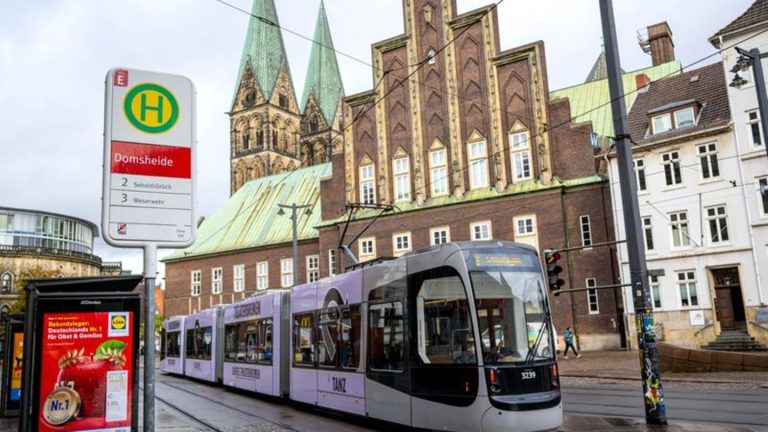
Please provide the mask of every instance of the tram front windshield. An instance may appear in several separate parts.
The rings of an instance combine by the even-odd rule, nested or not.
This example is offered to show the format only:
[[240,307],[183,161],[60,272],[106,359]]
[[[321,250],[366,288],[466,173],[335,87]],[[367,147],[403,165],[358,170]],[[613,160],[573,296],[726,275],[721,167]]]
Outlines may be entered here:
[[486,365],[510,364],[540,361],[550,361],[554,359],[548,314],[542,276],[536,272],[493,270],[483,271],[471,271],[470,275],[474,292],[484,361]]

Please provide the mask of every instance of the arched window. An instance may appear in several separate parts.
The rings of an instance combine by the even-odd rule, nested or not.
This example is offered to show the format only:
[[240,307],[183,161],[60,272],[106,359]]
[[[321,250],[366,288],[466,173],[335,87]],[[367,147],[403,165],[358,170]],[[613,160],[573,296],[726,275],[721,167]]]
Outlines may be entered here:
[[375,171],[373,163],[369,162],[361,164],[359,169],[360,173],[359,179],[360,193],[360,197],[363,204],[375,204],[375,190],[374,173]]
[[6,304],[2,304],[4,305],[0,306],[0,317],[4,317],[9,315],[10,313],[10,307]]
[[279,94],[279,100],[278,100],[280,108],[287,109],[288,107],[288,100],[286,92],[284,88],[281,88]]
[[310,131],[311,132],[313,133],[318,131],[318,121],[316,116],[312,116],[310,119],[309,123]]
[[13,276],[9,273],[4,273],[0,278],[0,292],[4,294],[11,293],[13,285]]

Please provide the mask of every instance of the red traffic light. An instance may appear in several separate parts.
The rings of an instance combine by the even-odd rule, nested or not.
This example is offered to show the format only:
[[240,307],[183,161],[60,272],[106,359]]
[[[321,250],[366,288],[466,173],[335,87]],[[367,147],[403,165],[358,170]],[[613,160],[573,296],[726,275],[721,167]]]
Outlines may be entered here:
[[557,251],[547,251],[549,252],[545,252],[545,259],[547,264],[553,264],[558,261],[561,257],[561,254]]

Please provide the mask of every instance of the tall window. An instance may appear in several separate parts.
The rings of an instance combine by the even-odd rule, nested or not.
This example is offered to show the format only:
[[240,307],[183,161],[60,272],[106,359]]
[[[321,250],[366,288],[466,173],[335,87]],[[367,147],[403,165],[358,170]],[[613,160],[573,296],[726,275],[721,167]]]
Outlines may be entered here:
[[222,291],[222,284],[223,270],[220,266],[219,268],[212,268],[212,294],[220,294]]
[[488,174],[488,163],[486,151],[486,141],[477,141],[469,144],[470,180],[470,189],[475,189],[484,187],[488,187],[489,183]]
[[[587,289],[589,313],[592,314],[599,314],[599,307],[597,289]],[[586,278],[586,288],[593,288],[597,286],[596,279],[594,278]]]
[[492,238],[491,225],[491,221],[484,221],[470,224],[470,234],[472,240],[489,240]]
[[757,184],[758,201],[760,204],[760,211],[762,216],[768,216],[768,177],[758,179]]
[[328,254],[329,276],[333,276],[337,274],[336,259],[336,249],[330,249],[328,250]]
[[698,146],[698,155],[700,159],[702,178],[707,179],[718,177],[720,175],[716,143],[711,143]]
[[524,132],[514,133],[510,135],[510,149],[512,160],[513,174],[515,180],[521,180],[530,179],[532,175],[531,172],[530,151],[528,131]]
[[201,293],[201,270],[195,270],[191,272],[191,296],[199,296]]
[[432,196],[436,196],[443,195],[448,193],[448,181],[447,162],[446,149],[438,149],[430,152],[431,178]]
[[245,270],[244,265],[233,265],[233,290],[236,292],[240,292],[244,291],[245,283]]
[[646,182],[645,168],[644,159],[634,159],[633,162],[637,184],[637,189],[639,192],[646,191],[647,187]]
[[292,258],[281,259],[281,286],[284,288],[290,287],[294,285],[293,276],[293,268],[294,264]]
[[319,278],[319,255],[308,255],[306,259],[307,282],[316,282]]
[[411,241],[411,233],[409,232],[407,233],[398,233],[393,235],[394,255],[396,256],[400,256],[412,250]]
[[650,278],[650,284],[652,300],[653,308],[657,309],[661,308],[660,283],[659,282],[658,276],[652,275]]
[[294,339],[293,343],[294,351],[293,361],[295,366],[301,366],[312,367],[315,365],[314,332],[314,317],[312,313],[308,314],[294,315],[293,319]]
[[726,207],[724,206],[720,206],[710,207],[706,209],[706,217],[709,228],[711,243],[717,243],[729,241],[729,236],[727,224]]
[[360,261],[367,261],[376,257],[375,237],[369,237],[358,240],[358,244],[360,257]]
[[591,226],[590,219],[588,215],[581,215],[580,218],[580,225],[582,242],[582,246],[592,246]]
[[690,239],[688,229],[687,213],[683,211],[681,212],[672,213],[669,215],[673,247],[685,247],[690,245]]
[[394,159],[393,169],[394,173],[395,195],[396,201],[406,201],[410,200],[410,181],[409,160],[408,156]]
[[9,273],[4,273],[0,279],[0,293],[6,294],[12,292],[13,280],[12,275]]
[[430,245],[437,245],[446,243],[450,241],[450,229],[447,225],[443,227],[439,227],[430,229]]
[[662,154],[662,162],[664,169],[666,184],[668,186],[676,185],[682,183],[680,161],[678,151],[673,151]]
[[268,281],[268,262],[266,261],[256,263],[257,275],[257,290],[263,290],[267,289],[269,284]]
[[757,110],[747,112],[747,123],[750,135],[750,142],[755,146],[760,146],[763,144],[762,135],[762,131],[760,123],[759,114]]
[[374,204],[375,202],[374,164],[369,164],[360,167],[360,193],[363,204]]
[[647,216],[642,218],[642,224],[645,241],[646,251],[653,251],[655,248],[653,235],[652,218],[653,217]]
[[694,271],[682,271],[676,273],[681,302],[681,306],[683,307],[698,306],[698,300],[695,273]]
[[405,364],[404,351],[404,324],[403,320],[404,310],[402,302],[389,302],[391,303],[375,304],[369,305],[369,330],[368,341],[370,349],[369,364],[372,369],[393,372],[403,370]]

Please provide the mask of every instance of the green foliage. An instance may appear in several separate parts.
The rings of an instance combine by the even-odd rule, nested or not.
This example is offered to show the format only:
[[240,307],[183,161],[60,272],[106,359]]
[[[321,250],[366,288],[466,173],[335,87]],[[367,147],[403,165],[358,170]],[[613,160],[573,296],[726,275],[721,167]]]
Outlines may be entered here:
[[17,276],[14,282],[14,292],[18,294],[18,298],[12,305],[10,309],[10,314],[22,314],[25,312],[27,297],[27,293],[26,288],[30,280],[35,279],[55,278],[58,274],[56,271],[43,269],[41,266],[36,266],[24,270]]

